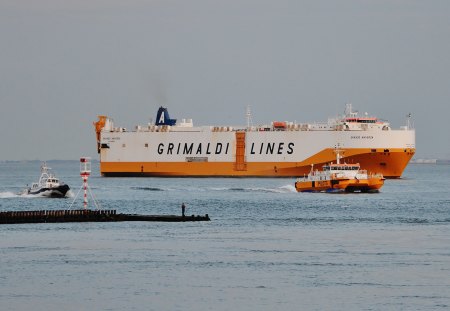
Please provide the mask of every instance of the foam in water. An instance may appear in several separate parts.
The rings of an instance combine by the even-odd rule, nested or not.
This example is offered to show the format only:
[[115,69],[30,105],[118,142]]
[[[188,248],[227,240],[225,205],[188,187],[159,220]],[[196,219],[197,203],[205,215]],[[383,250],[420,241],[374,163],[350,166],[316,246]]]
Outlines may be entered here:
[[295,192],[293,193],[297,192],[297,191],[294,185],[293,184],[289,184],[284,186],[279,187],[279,189],[285,190],[282,192]]
[[[17,198],[44,198],[46,197],[41,194],[37,194],[19,193],[15,193],[8,191],[4,192],[0,192],[0,199]],[[70,189],[66,194],[66,196],[64,197],[72,198],[75,196],[74,194]]]
[[0,198],[12,198],[20,196],[18,195],[8,191],[6,192],[0,192]]

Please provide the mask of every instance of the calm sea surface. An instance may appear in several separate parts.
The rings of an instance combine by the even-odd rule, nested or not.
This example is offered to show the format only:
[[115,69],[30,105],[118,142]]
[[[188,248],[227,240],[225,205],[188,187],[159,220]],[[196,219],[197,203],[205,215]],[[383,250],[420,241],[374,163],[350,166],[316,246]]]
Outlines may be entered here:
[[[160,214],[180,214],[182,201],[187,204],[187,214],[209,214],[213,221],[196,223],[163,223],[141,222],[34,224],[0,225],[0,310],[362,310],[450,310],[450,165],[409,165],[401,180],[387,180],[379,194],[322,194],[296,193],[293,179],[103,178],[98,175],[98,165],[94,164],[90,185],[102,208],[125,213]],[[22,189],[39,178],[40,162],[16,162],[0,163],[0,210],[67,209],[81,186],[78,161],[55,161],[48,163],[55,173],[72,188],[72,198],[49,199],[15,195]],[[81,194],[74,204],[77,209],[82,207]]]

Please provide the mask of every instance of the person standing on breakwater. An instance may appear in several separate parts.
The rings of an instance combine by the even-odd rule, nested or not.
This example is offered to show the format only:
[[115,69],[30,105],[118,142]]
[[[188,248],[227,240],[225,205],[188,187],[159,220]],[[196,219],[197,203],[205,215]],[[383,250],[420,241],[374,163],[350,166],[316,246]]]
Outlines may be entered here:
[[181,206],[182,212],[182,217],[185,217],[185,211],[186,207],[184,203],[184,201]]

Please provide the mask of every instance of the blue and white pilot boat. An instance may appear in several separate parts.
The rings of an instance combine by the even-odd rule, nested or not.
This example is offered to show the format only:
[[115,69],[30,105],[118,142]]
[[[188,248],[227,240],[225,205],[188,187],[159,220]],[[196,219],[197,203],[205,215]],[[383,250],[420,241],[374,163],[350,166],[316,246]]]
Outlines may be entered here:
[[70,189],[68,185],[59,181],[59,180],[56,176],[49,172],[51,168],[47,167],[45,161],[41,167],[41,175],[38,182],[32,184],[32,186],[26,189],[25,194],[34,195],[45,197],[65,197],[67,193]]

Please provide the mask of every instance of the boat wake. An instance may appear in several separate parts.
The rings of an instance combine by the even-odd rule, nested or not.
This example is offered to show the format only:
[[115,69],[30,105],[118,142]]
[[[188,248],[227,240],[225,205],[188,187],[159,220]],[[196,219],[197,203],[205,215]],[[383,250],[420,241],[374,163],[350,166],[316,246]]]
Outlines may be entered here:
[[0,199],[15,198],[31,198],[42,197],[39,195],[32,195],[24,193],[15,193],[8,191],[4,192],[0,192]]
[[226,191],[233,192],[252,192],[275,193],[296,193],[296,188],[292,185],[285,185],[276,188],[254,187],[208,187],[197,189],[199,188],[185,188],[181,189],[175,188],[170,188],[148,187],[140,187],[136,186],[130,187],[131,190],[144,191],[176,191],[181,190],[194,191],[211,191],[228,192]]
[[164,191],[164,189],[153,187],[131,187],[132,190],[137,190],[152,191]]
[[0,197],[1,199],[6,198],[10,198],[19,197],[20,195],[10,192],[0,192]]
[[[34,195],[25,193],[15,193],[8,191],[4,192],[0,192],[0,199],[17,198],[46,198],[46,196],[45,195],[37,194]],[[65,198],[72,198],[74,197],[74,193],[73,192],[69,190],[66,194]]]
[[296,191],[295,187],[292,185],[285,185],[283,186],[275,188],[254,187],[256,188],[251,187],[245,188],[245,187],[219,188],[211,188],[211,190],[216,191],[222,191],[243,192],[254,192],[275,193],[291,193],[291,192],[295,193]]

